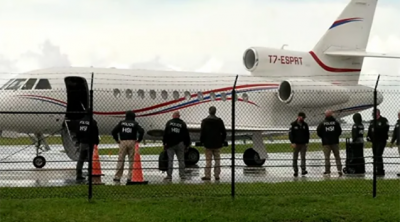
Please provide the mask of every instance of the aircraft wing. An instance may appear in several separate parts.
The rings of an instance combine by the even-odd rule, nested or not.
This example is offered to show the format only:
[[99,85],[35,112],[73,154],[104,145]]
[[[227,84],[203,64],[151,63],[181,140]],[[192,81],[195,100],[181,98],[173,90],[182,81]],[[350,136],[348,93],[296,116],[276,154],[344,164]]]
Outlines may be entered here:
[[341,56],[360,57],[365,57],[384,58],[389,58],[400,59],[400,54],[396,54],[378,53],[362,51],[328,51],[324,53],[324,54],[332,56]]

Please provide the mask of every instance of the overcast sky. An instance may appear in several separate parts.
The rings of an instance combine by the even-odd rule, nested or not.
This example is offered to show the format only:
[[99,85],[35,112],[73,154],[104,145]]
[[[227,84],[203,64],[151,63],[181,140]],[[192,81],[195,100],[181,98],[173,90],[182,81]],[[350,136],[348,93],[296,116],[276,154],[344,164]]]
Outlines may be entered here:
[[[132,67],[160,69],[159,63],[168,64],[188,70],[196,70],[203,66],[208,60],[212,59],[207,70],[222,72],[246,73],[242,61],[243,52],[250,46],[280,47],[284,44],[288,44],[287,49],[309,51],[341,12],[350,0],[193,0],[117,0],[1,0],[0,5],[0,72],[20,72],[55,66],[63,66]],[[400,0],[379,0],[367,51],[400,53],[400,29],[397,23],[400,19]],[[362,70],[363,76],[379,73],[383,75],[400,76],[400,60],[388,59],[366,59]],[[398,80],[391,88],[400,88],[399,77],[393,77],[391,82]],[[154,62],[157,57],[159,62]]]

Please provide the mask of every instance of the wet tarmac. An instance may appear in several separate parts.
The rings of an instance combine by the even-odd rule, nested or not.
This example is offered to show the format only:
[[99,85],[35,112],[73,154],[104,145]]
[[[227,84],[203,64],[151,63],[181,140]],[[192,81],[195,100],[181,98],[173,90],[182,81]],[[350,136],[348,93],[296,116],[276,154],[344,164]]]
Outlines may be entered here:
[[[75,172],[76,162],[72,161],[62,152],[63,148],[60,145],[56,146],[51,146],[51,150],[42,154],[46,159],[47,163],[41,170],[34,167],[32,161],[35,156],[34,148],[30,147],[11,156],[10,155],[26,146],[4,146],[0,147],[0,187],[19,187],[42,186],[63,186],[76,184],[75,179]],[[339,178],[336,168],[333,153],[331,156],[331,170],[332,174],[329,176],[323,176],[324,167],[323,151],[307,152],[307,168],[308,174],[304,176],[293,177],[292,160],[292,153],[270,153],[269,158],[262,167],[246,167],[242,159],[242,154],[236,154],[235,166],[235,179],[237,183],[243,183],[262,182],[271,183],[297,181],[311,181],[344,179],[349,178],[372,179],[372,149],[365,149],[364,154],[366,165],[366,173],[361,175],[345,175]],[[151,184],[157,184],[164,183],[163,178],[167,175],[158,170],[158,155],[142,155],[141,157],[144,179]],[[392,148],[386,147],[384,157],[386,175],[382,179],[398,179],[396,174],[400,172],[400,160],[397,148]],[[102,172],[103,173],[102,182],[108,185],[119,185],[113,181],[117,159],[117,155],[101,155],[100,157]],[[200,178],[204,176],[205,158],[202,153],[198,164],[194,166],[188,166],[185,170],[187,178],[183,183],[204,183]],[[221,179],[218,183],[231,183],[231,154],[221,154]],[[181,183],[178,173],[178,169],[174,169],[172,183]],[[124,184],[127,177],[128,165],[126,161],[124,175],[120,184]],[[343,167],[345,167],[345,159],[346,155],[343,149],[341,155]],[[175,157],[174,167],[179,167]],[[108,146],[106,145],[99,148],[100,149]],[[84,168],[88,168],[86,162]],[[299,163],[300,168],[300,158]]]

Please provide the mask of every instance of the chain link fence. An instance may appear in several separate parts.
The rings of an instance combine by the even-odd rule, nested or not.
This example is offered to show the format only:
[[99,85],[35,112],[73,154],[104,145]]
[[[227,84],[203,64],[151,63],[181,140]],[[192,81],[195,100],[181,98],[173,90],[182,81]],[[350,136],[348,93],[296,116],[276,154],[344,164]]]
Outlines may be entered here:
[[[400,96],[398,88],[379,90],[374,102],[374,88],[360,85],[349,85],[344,82],[331,84],[311,81],[272,81],[268,83],[264,79],[240,75],[234,87],[235,77],[210,75],[207,80],[197,77],[178,77],[174,79],[150,75],[146,78],[123,75],[110,79],[108,74],[94,74],[93,83],[95,87],[91,87],[92,73],[84,75],[70,74],[60,77],[16,77],[1,87],[0,127],[2,131],[0,142],[0,196],[4,198],[51,197],[87,197],[100,198],[181,196],[272,195],[305,194],[318,193],[323,194],[350,193],[371,194],[375,188],[378,194],[399,192],[396,174],[400,173],[398,144],[391,144],[394,128],[398,121]],[[164,148],[162,141],[167,121],[172,119],[175,111],[180,111],[180,118],[185,122],[190,133],[192,146],[183,153],[185,165],[184,172],[186,179],[180,179],[178,158],[174,156],[172,180],[165,180],[166,172],[160,170],[160,158]],[[128,109],[135,113],[137,122],[145,131],[144,139],[132,154],[132,175],[129,179],[129,163],[128,152],[125,157],[111,134],[112,129],[124,118]],[[80,147],[76,140],[76,124],[87,113],[97,121],[101,141],[84,164],[83,175],[87,180],[77,181],[77,163]],[[374,160],[373,144],[367,140],[375,104],[390,125],[386,147],[383,153],[385,175],[376,177],[373,172]],[[216,107],[216,116],[222,118],[226,132],[225,145],[215,153],[211,165],[206,162],[206,150],[200,140],[203,119],[208,118],[210,106]],[[326,110],[331,110],[335,119],[340,123],[341,130],[337,153],[334,148],[328,156],[328,148],[323,146],[316,127],[324,120]],[[309,140],[306,148],[293,147],[289,139],[289,129],[296,120],[300,111],[304,112],[309,130]],[[365,144],[361,148],[352,143],[353,114],[361,113]],[[123,174],[120,181],[114,181],[121,158],[124,159]],[[298,175],[294,175],[294,154],[298,157]],[[211,169],[210,180],[203,180],[207,169]],[[139,185],[126,185],[130,180],[146,183]],[[305,165],[300,161],[305,155]],[[323,174],[330,168],[331,174]],[[214,167],[217,161],[220,167]],[[307,173],[302,172],[303,167]]]

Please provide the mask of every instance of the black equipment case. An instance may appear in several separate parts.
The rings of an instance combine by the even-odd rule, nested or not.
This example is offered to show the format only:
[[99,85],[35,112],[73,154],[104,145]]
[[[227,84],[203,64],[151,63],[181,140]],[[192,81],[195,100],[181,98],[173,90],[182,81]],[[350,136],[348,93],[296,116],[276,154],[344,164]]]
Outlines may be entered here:
[[350,142],[350,138],[346,138],[346,167],[342,171],[346,174],[364,174],[365,172],[364,148],[364,144],[362,143],[356,143]]

